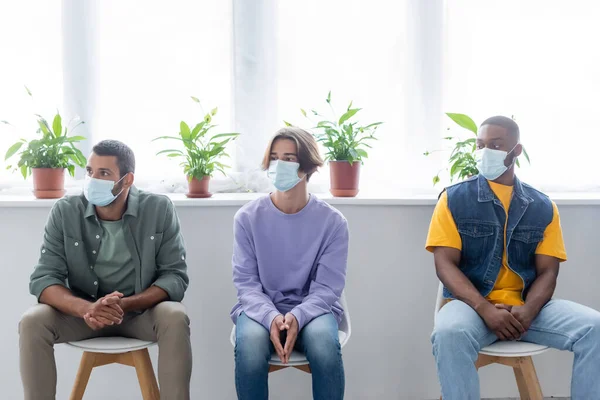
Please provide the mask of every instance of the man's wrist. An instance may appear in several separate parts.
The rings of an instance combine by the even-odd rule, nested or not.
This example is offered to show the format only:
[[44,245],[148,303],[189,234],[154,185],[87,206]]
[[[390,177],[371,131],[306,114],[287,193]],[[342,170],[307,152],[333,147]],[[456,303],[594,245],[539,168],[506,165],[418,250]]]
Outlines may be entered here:
[[489,311],[490,307],[493,308],[495,307],[488,301],[489,300],[483,299],[474,306],[473,308],[477,313],[479,316],[483,317],[486,312]]
[[121,308],[125,314],[128,310],[129,312],[132,306],[131,302],[129,298],[123,297],[121,300]]
[[85,300],[81,300],[76,307],[76,312],[79,317],[83,319],[85,315],[89,310],[91,306],[94,303],[89,302]]

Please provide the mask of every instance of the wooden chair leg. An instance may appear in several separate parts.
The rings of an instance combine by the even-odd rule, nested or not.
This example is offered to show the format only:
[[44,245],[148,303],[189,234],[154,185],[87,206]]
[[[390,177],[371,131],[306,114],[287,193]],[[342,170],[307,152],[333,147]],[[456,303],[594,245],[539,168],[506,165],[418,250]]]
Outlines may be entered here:
[[133,351],[131,354],[136,371],[140,387],[142,392],[142,396],[144,400],[160,400],[160,394],[158,386],[152,365],[152,363],[147,349],[143,349],[141,350]]
[[92,371],[95,365],[95,360],[96,356],[95,353],[83,352],[78,371],[76,376],[74,385],[69,400],[82,400],[85,391]]
[[519,357],[513,368],[519,391],[522,400],[543,400],[543,396],[533,361],[531,357]]

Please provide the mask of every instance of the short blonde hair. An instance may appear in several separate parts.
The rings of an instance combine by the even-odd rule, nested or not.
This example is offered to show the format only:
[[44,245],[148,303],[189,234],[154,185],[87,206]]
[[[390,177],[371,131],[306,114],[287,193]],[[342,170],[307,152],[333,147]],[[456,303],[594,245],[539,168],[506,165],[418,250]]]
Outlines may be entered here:
[[307,174],[307,182],[310,177],[318,168],[323,166],[324,162],[320,154],[317,142],[309,132],[297,127],[286,127],[278,130],[270,141],[267,147],[263,158],[262,165],[263,170],[268,170],[271,159],[271,153],[274,143],[278,140],[286,139],[292,141],[296,144],[298,160],[300,166],[300,170]]

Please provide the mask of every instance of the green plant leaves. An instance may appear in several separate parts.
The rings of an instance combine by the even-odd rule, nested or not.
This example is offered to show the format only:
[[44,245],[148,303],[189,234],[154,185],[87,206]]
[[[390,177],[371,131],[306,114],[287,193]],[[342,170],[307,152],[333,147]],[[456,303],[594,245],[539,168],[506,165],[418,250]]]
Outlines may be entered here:
[[183,139],[188,140],[190,139],[191,135],[190,127],[183,121],[181,121],[180,124],[180,135]]
[[14,144],[7,150],[7,151],[5,155],[5,160],[7,160],[10,158],[22,147],[23,143],[24,142],[18,142]]
[[62,121],[61,117],[59,113],[57,113],[54,118],[53,123],[53,132],[55,137],[60,137],[62,134]]
[[[314,138],[326,148],[326,160],[356,162],[368,157],[367,149],[372,147],[365,142],[372,140],[376,140],[375,133],[377,129],[383,122],[377,122],[362,126],[357,121],[353,122],[349,122],[362,108],[352,108],[353,102],[350,102],[344,114],[339,119],[334,116],[330,118],[325,117],[314,109],[310,110],[313,115],[320,117],[320,121],[312,129]],[[333,115],[334,113],[331,102],[331,90],[327,95],[326,102],[330,107]],[[304,109],[300,109],[301,113],[308,119],[308,114]],[[291,126],[289,122],[283,121],[287,126]]]
[[452,119],[455,123],[464,128],[472,132],[476,135],[478,130],[477,126],[473,120],[468,116],[464,114],[456,113],[446,113],[447,116]]
[[[227,166],[217,160],[222,157],[229,157],[225,150],[228,143],[237,137],[240,133],[222,133],[214,135],[207,140],[208,135],[212,128],[216,126],[211,124],[213,116],[217,114],[218,108],[214,107],[208,114],[205,114],[203,120],[195,125],[191,132],[189,125],[183,121],[180,122],[180,128],[179,137],[171,136],[159,136],[152,141],[163,140],[176,140],[183,143],[185,147],[183,150],[170,148],[158,152],[157,155],[164,155],[170,158],[179,158],[182,160],[179,165],[183,168],[184,173],[189,179],[194,178],[201,179],[205,176],[211,176],[215,170],[223,172]],[[193,101],[200,103],[200,100],[192,96],[191,97]]]
[[355,109],[351,109],[349,110],[341,116],[339,120],[338,125],[341,125],[348,120],[354,116],[357,112],[361,110],[362,109],[359,108]]

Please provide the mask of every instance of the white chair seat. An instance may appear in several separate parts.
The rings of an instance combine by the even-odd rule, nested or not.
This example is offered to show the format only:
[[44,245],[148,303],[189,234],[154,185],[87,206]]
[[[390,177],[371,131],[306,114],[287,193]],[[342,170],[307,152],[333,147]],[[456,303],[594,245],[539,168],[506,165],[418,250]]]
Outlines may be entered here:
[[157,342],[145,341],[131,338],[119,337],[99,337],[80,341],[68,342],[67,345],[77,348],[81,350],[93,353],[99,353],[116,354],[139,350],[155,345]]
[[522,341],[499,341],[480,350],[481,354],[492,356],[507,357],[524,357],[537,355],[547,351],[550,347]]

